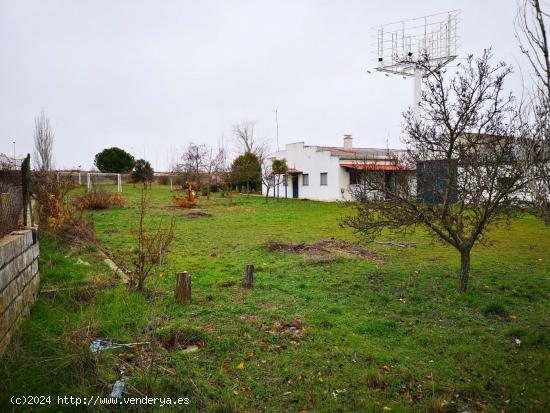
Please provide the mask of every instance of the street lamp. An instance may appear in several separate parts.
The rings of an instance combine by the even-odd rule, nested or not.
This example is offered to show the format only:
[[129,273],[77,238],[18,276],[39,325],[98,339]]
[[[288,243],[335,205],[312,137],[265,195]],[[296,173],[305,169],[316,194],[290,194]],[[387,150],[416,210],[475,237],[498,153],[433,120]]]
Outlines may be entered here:
[[17,168],[16,159],[16,143],[15,141],[11,142],[13,143],[13,162],[14,168]]

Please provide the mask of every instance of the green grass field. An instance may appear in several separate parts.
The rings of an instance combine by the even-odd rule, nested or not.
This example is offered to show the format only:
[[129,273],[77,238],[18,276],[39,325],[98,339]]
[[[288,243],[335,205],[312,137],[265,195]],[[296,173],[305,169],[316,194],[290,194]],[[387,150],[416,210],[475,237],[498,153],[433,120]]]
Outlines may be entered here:
[[[149,294],[129,292],[116,279],[93,246],[63,248],[45,234],[41,246],[42,290],[29,318],[25,320],[0,364],[0,404],[10,411],[9,396],[13,394],[38,395],[108,396],[121,368],[126,369],[127,396],[139,397],[151,384],[150,396],[188,397],[191,405],[150,409],[159,411],[274,412],[462,412],[467,411],[544,412],[550,410],[550,230],[530,215],[513,222],[510,227],[492,230],[491,244],[473,249],[470,289],[466,294],[457,292],[458,253],[436,242],[425,233],[380,238],[416,243],[415,249],[375,244],[368,247],[380,254],[375,261],[342,256],[322,261],[265,249],[266,241],[314,242],[333,238],[357,243],[360,239],[348,229],[340,228],[338,218],[352,211],[334,203],[271,199],[267,206],[261,197],[238,196],[230,207],[226,198],[201,199],[200,206],[213,216],[191,219],[181,210],[176,211],[175,239],[163,263],[148,280]],[[135,246],[138,188],[124,186],[125,207],[91,213],[100,245],[119,257],[127,257]],[[149,341],[152,320],[158,320],[158,335],[163,344],[174,331],[190,343],[199,343],[199,351],[187,353],[178,347],[158,350],[156,377],[149,375],[149,346],[111,350],[93,354],[89,350],[90,338],[101,337],[123,342]],[[176,272],[189,271],[193,278],[193,305],[177,306],[173,298]],[[169,187],[152,187],[152,216],[168,218],[173,212]],[[255,265],[255,287],[250,291],[240,287],[243,268],[248,262]],[[74,411],[74,407],[51,405],[49,411]],[[114,407],[88,407],[91,411],[112,411]],[[55,291],[57,287],[81,286],[77,288]]]

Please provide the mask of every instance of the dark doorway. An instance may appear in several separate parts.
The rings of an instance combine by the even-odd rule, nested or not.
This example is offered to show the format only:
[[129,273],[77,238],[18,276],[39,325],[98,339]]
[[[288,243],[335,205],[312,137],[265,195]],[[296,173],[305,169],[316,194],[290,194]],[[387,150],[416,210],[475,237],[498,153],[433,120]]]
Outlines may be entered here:
[[[384,172],[385,176],[384,177],[386,190],[392,192],[396,191],[395,190],[395,171],[386,171]],[[391,198],[390,194],[386,194],[385,199],[391,199]]]
[[297,198],[299,197],[298,176],[296,175],[292,175],[292,194],[293,198]]

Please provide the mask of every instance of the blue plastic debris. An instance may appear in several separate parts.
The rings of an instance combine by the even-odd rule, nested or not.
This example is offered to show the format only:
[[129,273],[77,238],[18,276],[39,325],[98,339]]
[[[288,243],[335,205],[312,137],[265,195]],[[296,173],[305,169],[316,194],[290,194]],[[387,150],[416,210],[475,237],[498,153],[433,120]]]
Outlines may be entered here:
[[118,380],[114,383],[113,388],[111,393],[111,397],[116,398],[121,398],[122,396],[122,392],[124,388],[125,384],[124,381],[120,380]]
[[100,351],[117,347],[117,346],[110,342],[102,340],[93,340],[91,344],[90,345],[90,349],[92,352],[96,352]]
[[115,343],[109,340],[96,339],[91,342],[90,347],[90,352],[96,352],[104,350],[125,347],[131,347],[139,345],[149,344],[149,341],[130,343]]

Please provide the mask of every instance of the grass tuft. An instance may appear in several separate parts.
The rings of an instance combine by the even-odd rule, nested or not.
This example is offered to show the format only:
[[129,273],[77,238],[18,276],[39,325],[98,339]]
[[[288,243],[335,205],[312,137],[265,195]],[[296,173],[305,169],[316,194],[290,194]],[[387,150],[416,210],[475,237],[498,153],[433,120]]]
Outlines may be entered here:
[[503,318],[508,317],[509,313],[504,304],[500,301],[492,301],[488,303],[483,307],[482,311],[485,316],[498,316]]

